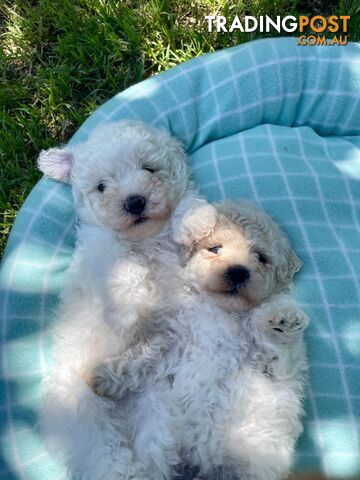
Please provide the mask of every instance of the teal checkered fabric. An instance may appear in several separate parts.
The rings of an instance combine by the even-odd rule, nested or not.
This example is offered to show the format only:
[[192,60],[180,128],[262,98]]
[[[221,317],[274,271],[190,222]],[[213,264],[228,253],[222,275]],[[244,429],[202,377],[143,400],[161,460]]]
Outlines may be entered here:
[[[296,297],[312,320],[306,336],[311,367],[303,435],[298,444],[295,468],[300,471],[322,472],[330,476],[347,477],[360,475],[359,445],[360,433],[360,63],[360,46],[355,44],[339,47],[299,47],[294,39],[269,39],[250,43],[197,58],[147,80],[117,95],[92,114],[71,140],[72,144],[83,141],[99,123],[129,118],[139,119],[168,129],[181,140],[189,153],[195,179],[208,200],[247,198],[262,206],[281,224],[304,263],[303,270],[296,276]],[[0,479],[60,480],[67,478],[65,470],[47,452],[39,437],[37,418],[42,379],[51,367],[51,339],[48,331],[72,255],[75,235],[75,216],[69,187],[43,178],[31,192],[16,221],[1,266],[0,281],[1,343],[0,432]]]

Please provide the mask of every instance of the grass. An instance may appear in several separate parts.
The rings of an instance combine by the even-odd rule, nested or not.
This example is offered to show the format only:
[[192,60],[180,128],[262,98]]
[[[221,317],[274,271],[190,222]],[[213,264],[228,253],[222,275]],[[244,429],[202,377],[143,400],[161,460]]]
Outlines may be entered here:
[[[35,161],[41,149],[65,143],[86,118],[102,103],[119,91],[147,77],[198,55],[248,41],[256,37],[250,33],[207,33],[204,15],[217,14],[232,17],[236,14],[257,16],[267,14],[271,16],[293,14],[351,15],[350,39],[358,42],[360,38],[359,0],[322,1],[278,0],[146,0],[0,0],[0,250],[2,254],[10,230],[17,213],[27,195],[40,176],[35,167]],[[256,34],[258,38],[270,34]]]

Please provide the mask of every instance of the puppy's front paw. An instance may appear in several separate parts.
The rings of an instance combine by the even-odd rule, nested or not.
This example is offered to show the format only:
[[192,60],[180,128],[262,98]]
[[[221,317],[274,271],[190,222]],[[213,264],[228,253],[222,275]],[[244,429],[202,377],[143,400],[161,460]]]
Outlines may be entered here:
[[298,310],[280,310],[270,317],[268,321],[268,328],[271,332],[273,334],[280,337],[283,336],[289,336],[300,333],[305,330],[309,322],[308,317],[302,312]]
[[92,389],[97,395],[111,398],[115,397],[118,392],[119,385],[119,381],[112,368],[105,362],[99,364],[91,373],[89,381],[89,385]]

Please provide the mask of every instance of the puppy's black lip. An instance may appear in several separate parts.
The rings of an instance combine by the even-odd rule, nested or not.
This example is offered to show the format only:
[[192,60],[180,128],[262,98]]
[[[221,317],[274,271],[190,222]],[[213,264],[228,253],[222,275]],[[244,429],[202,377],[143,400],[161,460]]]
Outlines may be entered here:
[[228,290],[225,291],[226,294],[231,295],[241,295],[243,290],[245,290],[245,289],[247,285],[245,284],[238,284],[234,286],[233,286]]
[[148,220],[150,219],[147,217],[140,217],[134,220],[134,225],[138,225],[144,223]]
[[239,294],[239,288],[240,287],[236,286],[232,288],[226,292],[228,294],[233,296]]

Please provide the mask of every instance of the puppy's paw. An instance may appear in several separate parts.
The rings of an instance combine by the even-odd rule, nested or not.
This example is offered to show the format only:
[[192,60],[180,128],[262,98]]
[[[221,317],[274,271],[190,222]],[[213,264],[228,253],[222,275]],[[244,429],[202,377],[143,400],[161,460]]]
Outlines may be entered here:
[[91,373],[89,378],[88,383],[91,389],[99,396],[113,398],[118,397],[119,389],[119,380],[116,374],[110,364],[106,362],[99,364]]
[[183,199],[174,212],[171,225],[172,225],[172,236],[175,242],[185,246],[190,246],[211,233],[217,221],[217,212],[215,208],[203,199],[195,197],[192,197]]
[[285,336],[291,336],[303,332],[307,326],[309,322],[308,317],[301,311],[297,310],[281,310],[273,314],[268,320],[268,330],[270,330],[272,334],[280,337]]

